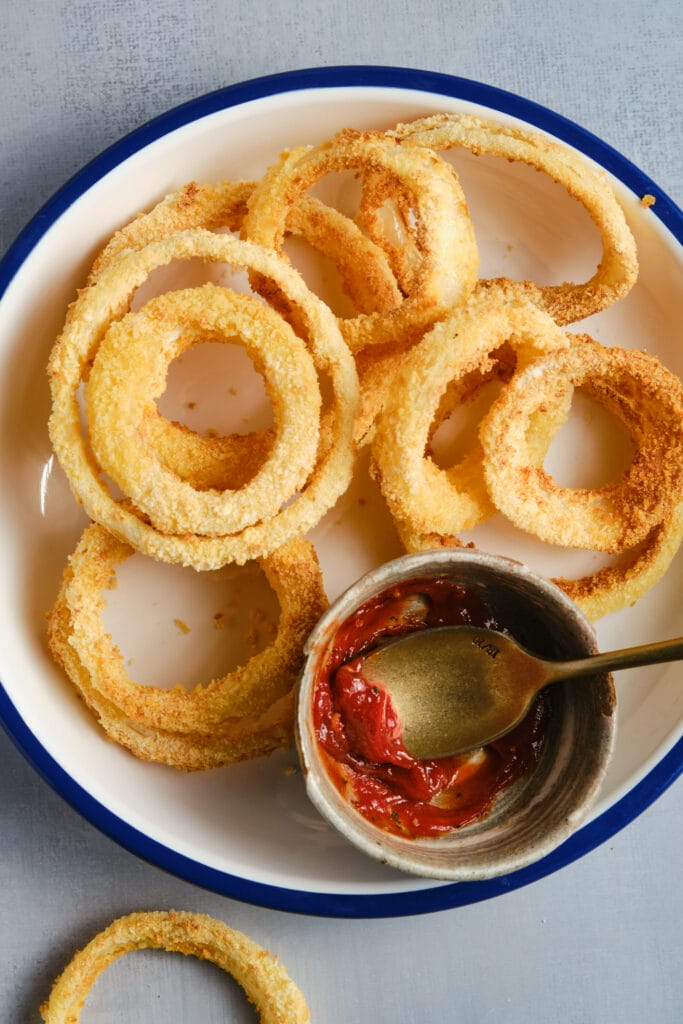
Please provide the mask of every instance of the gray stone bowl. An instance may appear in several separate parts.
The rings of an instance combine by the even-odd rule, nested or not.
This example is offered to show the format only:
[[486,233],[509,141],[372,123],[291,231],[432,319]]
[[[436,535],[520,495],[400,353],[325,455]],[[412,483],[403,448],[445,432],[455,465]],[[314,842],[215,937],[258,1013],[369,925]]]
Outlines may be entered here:
[[362,817],[340,793],[330,779],[321,760],[313,725],[312,696],[318,667],[326,655],[340,624],[359,606],[394,583],[416,577],[445,576],[473,590],[536,654],[561,660],[597,652],[594,630],[580,611],[558,587],[516,561],[469,549],[442,549],[403,556],[368,573],[341,595],[319,622],[309,639],[298,694],[296,738],[308,796],[324,818],[361,851],[398,869],[422,876],[447,880],[480,880],[510,873],[544,857],[565,840],[585,820],[598,795],[613,751],[616,724],[614,684],[609,674],[554,685],[549,689],[553,711],[544,749],[535,771],[503,791],[489,814],[481,820],[435,838],[409,839],[388,834]]

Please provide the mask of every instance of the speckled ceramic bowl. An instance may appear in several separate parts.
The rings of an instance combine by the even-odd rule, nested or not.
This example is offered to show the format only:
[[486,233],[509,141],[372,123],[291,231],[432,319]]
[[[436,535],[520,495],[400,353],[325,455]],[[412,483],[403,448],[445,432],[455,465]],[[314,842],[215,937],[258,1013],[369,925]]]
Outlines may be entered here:
[[309,797],[324,817],[352,843],[369,855],[404,871],[445,880],[480,880],[512,872],[542,858],[567,838],[583,821],[597,797],[612,751],[615,733],[615,699],[611,676],[603,674],[583,680],[553,685],[549,691],[553,711],[544,748],[535,770],[502,792],[486,818],[437,838],[410,839],[391,835],[370,823],[343,797],[327,775],[313,728],[312,699],[317,670],[329,649],[340,624],[362,604],[394,583],[416,577],[444,576],[473,590],[515,634],[517,628],[538,654],[555,659],[575,657],[596,652],[595,634],[586,618],[558,587],[516,562],[469,549],[449,549],[403,556],[369,573],[342,594],[319,623],[307,644],[307,659],[301,679],[297,718],[297,741]]

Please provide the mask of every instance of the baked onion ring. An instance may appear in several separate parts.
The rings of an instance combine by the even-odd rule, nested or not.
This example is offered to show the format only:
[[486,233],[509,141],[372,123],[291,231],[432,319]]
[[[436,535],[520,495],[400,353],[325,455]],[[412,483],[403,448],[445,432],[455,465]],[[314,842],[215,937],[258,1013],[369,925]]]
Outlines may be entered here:
[[140,760],[162,764],[183,771],[204,771],[224,765],[267,755],[278,749],[288,747],[291,742],[294,710],[294,689],[278,700],[262,715],[227,721],[210,733],[179,732],[149,728],[128,717],[96,688],[90,675],[71,644],[73,622],[64,593],[71,579],[71,569],[67,567],[58,597],[48,617],[48,642],[52,655],[71,681],[80,696],[110,740],[125,748]]
[[199,434],[184,425],[169,421],[160,415],[152,415],[146,422],[145,428],[149,444],[162,464],[183,480],[190,480],[196,489],[238,489],[250,481],[263,465],[271,450],[275,432],[271,428],[246,434],[214,435]]
[[201,228],[214,232],[224,230],[238,232],[247,209],[247,201],[255,186],[255,181],[224,181],[217,184],[200,184],[194,181],[188,183],[179,190],[166,196],[150,210],[140,214],[115,232],[94,261],[88,279],[88,286],[96,283],[103,271],[109,268],[123,255],[132,250],[138,250],[155,241],[159,241],[178,232]]
[[[211,536],[233,533],[274,514],[304,484],[312,472],[318,446],[321,400],[315,368],[305,345],[282,318],[254,296],[238,293],[207,283],[201,287],[169,292],[149,301],[143,308],[112,324],[99,345],[86,387],[86,407],[90,441],[98,463],[157,529],[167,533],[197,533]],[[159,460],[148,440],[146,423],[157,415],[156,400],[164,391],[169,362],[207,336],[230,344],[237,336],[264,379],[278,428],[265,461],[249,482],[239,489],[200,490],[174,473]]]
[[[550,353],[518,373],[494,403],[480,426],[480,438],[485,454],[484,471],[488,489],[495,506],[516,525],[544,540],[562,546],[616,553],[636,545],[663,519],[668,517],[679,498],[683,481],[683,385],[656,358],[634,350],[607,348],[583,337],[567,350]],[[532,464],[526,438],[531,415],[539,411],[558,391],[587,385],[623,422],[637,447],[630,465],[617,483],[594,489],[558,487],[546,471]]]
[[[448,114],[442,113],[398,125],[387,134],[405,146],[428,147],[436,151],[465,148],[478,155],[484,153],[495,155],[511,161],[520,161],[546,173],[582,204],[599,230],[602,242],[602,258],[596,271],[586,283],[539,286],[532,282],[520,282],[529,299],[546,311],[561,325],[572,323],[604,309],[628,293],[637,278],[638,264],[635,241],[606,173],[596,168],[572,150],[539,133],[466,114]],[[364,229],[391,254],[391,245],[377,217],[378,204],[367,189],[362,200],[360,222]],[[397,249],[391,261],[400,283],[406,288],[406,266],[413,267],[415,260],[407,260],[406,251],[413,244],[410,230],[405,230],[404,246]],[[398,206],[405,224],[407,218]]]
[[[475,371],[487,371],[491,365],[491,354],[507,341],[517,350],[520,367],[539,353],[569,346],[568,339],[549,316],[527,301],[510,302],[490,289],[479,290],[459,309],[435,326],[406,357],[386,402],[376,430],[372,451],[373,471],[401,533],[455,535],[483,520],[495,510],[486,487],[483,471],[483,451],[478,443],[458,465],[442,471],[425,452],[448,386]],[[551,403],[555,411],[554,425],[565,416],[571,390]],[[549,444],[553,432],[543,423],[543,435]]]
[[[52,350],[49,366],[53,405],[49,428],[54,449],[76,495],[89,516],[135,548],[161,560],[207,569],[264,555],[313,526],[349,485],[355,451],[353,435],[358,405],[358,381],[353,361],[329,309],[309,291],[299,275],[275,254],[247,242],[201,230],[178,233],[135,252],[127,253],[103,272],[95,284],[81,292],[70,313],[65,329]],[[316,370],[332,381],[332,402],[313,474],[295,500],[273,516],[233,534],[218,537],[166,534],[158,531],[135,511],[115,501],[98,472],[81,427],[77,397],[79,385],[96,354],[99,343],[112,321],[126,315],[132,295],[152,270],[174,260],[194,257],[250,269],[272,280],[290,302],[304,329]]]
[[[385,312],[375,312],[340,321],[342,332],[352,351],[357,352],[369,345],[414,341],[452,306],[466,297],[476,284],[478,256],[472,227],[464,197],[453,168],[427,149],[400,146],[393,140],[377,132],[361,132],[347,129],[316,147],[301,147],[284,153],[279,162],[268,169],[248,202],[249,210],[242,227],[242,236],[280,252],[290,208],[312,186],[330,172],[350,169],[374,172],[373,182],[381,182],[381,194],[394,189],[409,194],[415,221],[415,238],[420,260],[411,291],[401,304]],[[266,284],[264,294],[276,299],[271,286]]]
[[[382,249],[364,234],[351,219],[312,196],[304,195],[289,210],[286,223],[286,233],[300,237],[335,264],[340,276],[343,289],[360,312],[385,311],[399,304],[402,296]],[[89,284],[95,283],[101,273],[127,251],[140,249],[154,241],[159,241],[176,232],[202,228],[213,232],[225,230],[239,232],[247,211],[247,203],[257,184],[253,181],[226,181],[216,184],[202,184],[190,182],[177,192],[168,195],[149,211],[140,215],[116,232],[95,260],[88,279]]]
[[126,952],[142,949],[160,949],[192,956],[211,962],[236,979],[258,1011],[262,1024],[309,1024],[310,1014],[304,996],[291,979],[278,959],[242,933],[204,914],[170,910],[131,913],[114,921],[75,955],[55,982],[48,1000],[40,1007],[44,1024],[78,1024],[84,1003],[95,980],[109,965]]
[[267,648],[227,675],[188,690],[178,687],[169,690],[133,682],[126,671],[121,653],[104,627],[102,613],[106,603],[103,592],[111,586],[118,565],[134,552],[102,527],[94,525],[86,529],[69,562],[69,579],[64,588],[64,596],[71,620],[70,644],[96,689],[126,716],[141,725],[173,732],[210,733],[227,720],[259,716],[291,690],[301,665],[305,640],[327,605],[320,570],[314,549],[304,540],[292,541],[259,562],[281,606],[276,636]]

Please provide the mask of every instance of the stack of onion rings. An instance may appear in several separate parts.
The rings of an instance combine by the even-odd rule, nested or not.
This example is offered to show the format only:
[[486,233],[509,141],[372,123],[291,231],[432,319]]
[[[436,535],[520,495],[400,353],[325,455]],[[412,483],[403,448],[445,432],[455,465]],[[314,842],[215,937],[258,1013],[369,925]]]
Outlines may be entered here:
[[220,678],[187,690],[179,686],[170,690],[133,682],[126,672],[122,655],[103,625],[104,590],[111,587],[117,565],[132,555],[134,551],[96,523],[85,531],[66,569],[58,599],[49,617],[48,639],[52,652],[108,735],[140,758],[187,770],[205,769],[262,755],[289,744],[293,725],[294,687],[301,664],[304,641],[328,605],[314,548],[305,540],[293,540],[259,562],[279,601],[281,610],[274,642],[242,666]]
[[[403,297],[383,250],[361,231],[354,221],[309,195],[303,195],[290,208],[286,223],[286,233],[303,239],[336,267],[343,290],[361,315],[383,314],[399,305]],[[100,273],[128,250],[136,250],[176,232],[202,228],[209,231],[240,231],[256,183],[224,181],[216,185],[191,182],[178,192],[169,195],[152,209],[116,232],[96,259],[88,283],[95,283]],[[390,383],[397,362],[406,347],[389,344],[375,347],[355,357],[361,385],[361,401],[355,431],[357,441],[369,440],[369,432]],[[241,461],[252,446],[257,446],[260,457],[253,456],[254,467],[261,465],[273,433],[265,435],[229,435],[205,444],[222,460]],[[157,434],[169,435],[168,441],[179,433],[189,433],[176,424],[166,426],[162,418],[153,426]],[[201,443],[186,439],[187,444],[193,443],[193,454],[201,459]]]
[[[105,530],[94,526],[83,538],[66,571],[62,589],[50,617],[49,640],[53,652],[108,735],[140,757],[193,771],[263,754],[290,742],[293,716],[293,684],[303,656],[303,641],[326,605],[318,564],[311,546],[295,540],[262,556],[263,566],[281,599],[282,613],[276,642],[230,678],[174,695],[128,681],[118,650],[101,630],[101,592],[118,559],[130,556],[132,548]],[[130,412],[130,347],[157,343],[156,384],[158,391],[169,359],[178,348],[216,335],[216,316],[242,317],[246,325],[232,324],[221,336],[248,332],[253,320],[252,344],[258,347],[268,337],[268,352],[275,354],[274,336],[284,335],[274,366],[282,394],[291,393],[302,366],[307,377],[299,391],[318,404],[310,357],[287,323],[254,299],[210,286],[155,298],[139,311],[113,320],[100,345],[81,366],[80,376],[87,381],[90,440],[114,478],[128,471],[142,431],[158,478],[166,471],[187,484],[191,497],[202,501],[207,491],[239,490],[268,464],[293,466],[291,460],[276,459],[274,431],[222,437],[202,436],[164,418],[155,410],[153,389],[143,381],[136,391],[143,409],[129,430],[129,459],[121,459],[121,407]],[[214,230],[239,227],[253,184],[225,182],[218,186],[188,185],[114,235],[92,267],[87,295],[106,290],[108,275],[119,279],[127,258],[155,242],[161,247],[182,232],[197,227]],[[349,219],[307,196],[292,209],[287,231],[298,232],[337,263],[346,288],[360,308],[389,306],[398,299],[398,289],[381,253]],[[326,347],[313,337],[313,361],[324,368],[344,396],[353,380],[349,356],[332,333]],[[180,527],[177,522],[139,525],[134,505],[103,499],[110,531],[121,517],[165,552],[175,543],[163,531]],[[317,448],[316,408],[310,416],[282,397],[282,413],[305,430],[291,446],[296,462],[307,448],[309,463]],[[327,413],[321,460],[338,472],[340,447],[334,434],[352,423],[341,401]],[[65,333],[87,327],[88,311],[82,300],[70,309]],[[72,355],[61,341],[53,353],[58,394],[63,382],[60,361]],[[329,314],[312,300],[308,326],[330,325]],[[206,706],[192,721],[178,708],[201,698]],[[212,561],[192,562],[199,569],[222,563],[219,544],[212,544]],[[353,269],[355,259],[375,270],[370,280]],[[281,362],[288,346],[298,349],[294,363]],[[302,502],[314,507],[315,486]],[[235,560],[244,561],[252,552],[242,547]],[[351,446],[348,440],[340,446],[347,462]],[[117,480],[126,490],[129,480],[124,474]],[[156,717],[149,708],[161,704]],[[133,492],[140,505],[145,499]]]
[[114,921],[75,955],[55,982],[49,997],[40,1010],[44,1024],[78,1024],[82,1008],[94,982],[105,969],[126,952],[142,949],[158,949],[196,957],[213,963],[236,979],[257,1011],[262,1024],[309,1024],[310,1014],[305,998],[277,958],[258,945],[246,935],[204,914],[171,910],[131,913]]
[[[51,649],[108,735],[140,757],[191,770],[260,755],[287,743],[291,735],[293,683],[303,656],[303,642],[326,602],[315,552],[303,537],[347,490],[360,445],[373,442],[371,471],[377,478],[405,548],[462,544],[459,535],[498,511],[550,542],[616,551],[622,561],[583,579],[558,581],[592,619],[635,600],[663,574],[683,537],[680,383],[652,359],[564,333],[559,327],[600,311],[628,293],[638,273],[635,243],[607,178],[579,156],[539,134],[466,115],[434,115],[383,133],[344,130],[322,144],[288,150],[255,182],[190,183],[117,231],[94,262],[86,287],[71,307],[48,364],[53,403],[49,435],[77,499],[94,522],[70,560],[48,625]],[[238,672],[191,690],[162,691],[129,680],[118,650],[102,628],[103,592],[118,563],[134,551],[201,571],[257,559],[278,594],[282,610],[278,638]],[[530,281],[477,280],[477,244],[458,176],[438,152],[456,147],[523,162],[548,174],[583,205],[601,233],[603,255],[595,274],[586,283],[539,286]],[[205,436],[162,416],[156,406],[171,359],[194,344],[237,339],[243,342],[265,382],[275,413],[275,427],[243,435]],[[637,450],[632,465],[618,485],[581,496],[555,486],[541,466],[554,435],[568,415],[575,387],[582,387],[626,424]],[[480,439],[457,466],[440,470],[428,452],[438,424],[493,379],[502,389],[480,427]],[[213,284],[171,291],[132,309],[137,290],[155,268],[195,258],[248,273],[256,297]],[[303,239],[333,264],[356,315],[336,317],[289,263],[284,241],[290,234]],[[355,220],[306,193],[328,174],[346,170],[358,175],[361,196]]]
[[[97,281],[79,295],[64,329],[51,354],[49,369],[53,400],[50,433],[54,449],[75,493],[90,517],[133,547],[163,561],[179,563],[202,570],[263,556],[312,527],[345,490],[351,478],[355,448],[353,438],[358,402],[358,384],[353,360],[342,340],[331,311],[309,291],[297,273],[273,253],[233,238],[199,230],[176,233],[137,252],[126,253],[98,276]],[[239,532],[212,535],[196,531],[172,534],[156,528],[136,509],[115,501],[88,447],[80,421],[78,390],[110,326],[126,314],[133,294],[152,270],[173,260],[196,257],[257,270],[261,274],[273,278],[291,302],[308,333],[308,347],[317,372],[329,378],[333,391],[332,405],[321,426],[321,439],[313,472],[296,499],[274,515],[250,524]],[[205,315],[209,315],[210,293],[205,292]]]
[[[622,560],[579,579],[555,579],[591,620],[633,603],[662,577],[682,541],[683,525],[683,385],[656,358],[637,351],[603,347],[586,335],[564,335],[550,318],[524,300],[510,302],[508,289],[496,298],[495,290],[487,286],[450,319],[437,325],[405,361],[379,422],[373,446],[373,468],[407,550],[462,544],[458,535],[497,510],[507,516],[515,525],[551,544],[617,553]],[[554,434],[567,417],[574,389],[581,387],[625,424],[637,450],[619,482],[595,490],[559,488],[541,465]],[[440,470],[426,454],[427,442],[439,414],[440,402],[448,387],[474,368],[484,368],[491,349],[508,339],[522,354],[516,368],[479,426],[480,442],[458,466]],[[538,333],[535,354],[530,347],[532,324]],[[457,336],[460,345],[454,353],[453,339]],[[414,401],[419,386],[420,402]]]

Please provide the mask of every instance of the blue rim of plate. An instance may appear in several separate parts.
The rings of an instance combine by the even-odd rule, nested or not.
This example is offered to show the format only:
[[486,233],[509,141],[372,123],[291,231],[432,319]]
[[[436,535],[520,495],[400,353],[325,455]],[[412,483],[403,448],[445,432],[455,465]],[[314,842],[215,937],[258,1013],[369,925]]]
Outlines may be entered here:
[[[0,720],[13,742],[38,772],[76,810],[102,832],[139,857],[183,879],[220,894],[268,908],[320,916],[365,918],[407,916],[463,906],[499,896],[545,877],[592,851],[627,825],[656,800],[683,772],[683,738],[672,749],[624,796],[601,815],[578,830],[551,854],[521,871],[486,881],[453,883],[389,894],[322,893],[296,890],[253,881],[209,867],[158,842],[128,824],[95,799],[68,774],[36,739],[0,683]],[[646,175],[612,147],[573,122],[536,103],[487,84],[435,72],[397,67],[353,65],[305,69],[250,80],[201,96],[150,121],[111,146],[80,170],[36,213],[0,262],[0,299],[31,251],[61,214],[105,174],[155,140],[187,124],[221,110],[282,93],[325,88],[373,87],[419,91],[468,101],[520,119],[560,139],[597,162],[639,197],[649,193],[657,200],[651,211],[683,245],[683,211]]]

